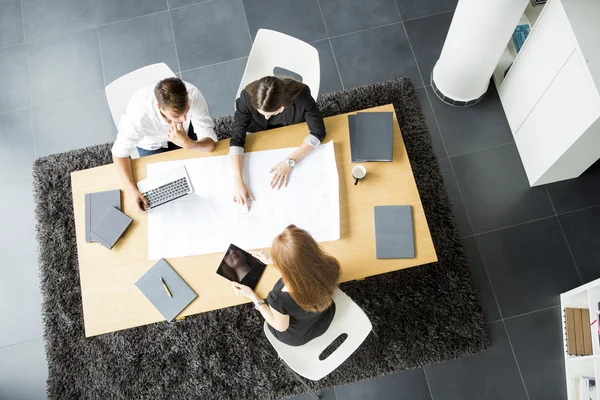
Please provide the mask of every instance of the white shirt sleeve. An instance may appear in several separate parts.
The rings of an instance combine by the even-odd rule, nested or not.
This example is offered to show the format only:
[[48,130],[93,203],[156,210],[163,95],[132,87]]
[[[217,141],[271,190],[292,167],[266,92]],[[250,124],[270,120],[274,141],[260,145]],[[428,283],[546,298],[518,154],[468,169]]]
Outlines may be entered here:
[[129,114],[123,115],[119,124],[117,138],[112,147],[112,154],[117,157],[128,158],[134,148],[144,136],[139,121],[135,121],[135,117]]
[[198,88],[192,85],[188,86],[188,93],[190,101],[190,112],[189,110],[190,119],[194,128],[194,132],[199,140],[203,138],[211,138],[214,142],[218,141],[216,134],[214,131],[214,123],[211,117],[210,117],[207,103]]

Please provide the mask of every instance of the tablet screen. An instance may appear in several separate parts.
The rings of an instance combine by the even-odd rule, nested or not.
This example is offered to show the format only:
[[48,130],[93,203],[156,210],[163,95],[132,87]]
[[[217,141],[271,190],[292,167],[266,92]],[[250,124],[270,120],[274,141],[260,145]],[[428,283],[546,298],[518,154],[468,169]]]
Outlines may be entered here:
[[228,249],[216,272],[220,275],[229,280],[248,286],[254,290],[266,266],[266,265],[259,260],[255,258],[249,253],[232,244],[231,244]]

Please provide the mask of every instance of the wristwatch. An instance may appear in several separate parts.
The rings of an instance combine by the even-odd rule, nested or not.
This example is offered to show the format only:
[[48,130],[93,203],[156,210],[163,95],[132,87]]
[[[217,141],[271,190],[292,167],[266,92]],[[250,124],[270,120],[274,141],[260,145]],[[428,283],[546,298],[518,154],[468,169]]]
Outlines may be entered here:
[[259,310],[259,308],[261,305],[266,304],[265,300],[259,300],[258,302],[254,303],[254,306],[256,310]]
[[287,165],[293,168],[295,166],[296,162],[292,159],[288,157],[287,156],[285,160],[287,164]]

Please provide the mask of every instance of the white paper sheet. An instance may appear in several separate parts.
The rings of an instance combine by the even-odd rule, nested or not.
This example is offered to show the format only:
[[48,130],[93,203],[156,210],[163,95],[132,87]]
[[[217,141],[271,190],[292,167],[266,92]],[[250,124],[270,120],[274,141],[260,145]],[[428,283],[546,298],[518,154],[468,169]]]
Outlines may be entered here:
[[287,187],[276,190],[269,187],[271,176],[269,169],[293,152],[293,148],[245,153],[244,158],[244,179],[255,199],[249,211],[233,202],[233,187],[230,156],[222,156],[149,164],[147,168],[148,178],[181,165],[185,166],[194,190],[192,194],[148,212],[148,256],[150,260],[224,252],[231,242],[244,249],[270,247],[274,237],[288,225],[292,223],[310,232],[318,242],[336,240],[340,238],[339,195],[339,183],[333,141],[320,146],[293,168]]

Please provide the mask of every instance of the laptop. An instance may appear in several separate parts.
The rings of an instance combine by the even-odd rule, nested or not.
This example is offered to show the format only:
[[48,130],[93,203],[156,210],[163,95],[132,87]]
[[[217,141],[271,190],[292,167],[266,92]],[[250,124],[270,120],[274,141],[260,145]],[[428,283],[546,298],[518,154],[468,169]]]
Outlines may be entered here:
[[231,281],[239,283],[248,286],[254,291],[265,269],[266,265],[246,251],[232,244],[231,244],[226,252],[224,257],[217,270],[217,274]]
[[148,209],[152,209],[170,202],[194,192],[185,167],[181,166],[165,172],[159,175],[137,182],[138,189],[146,199],[149,205]]

